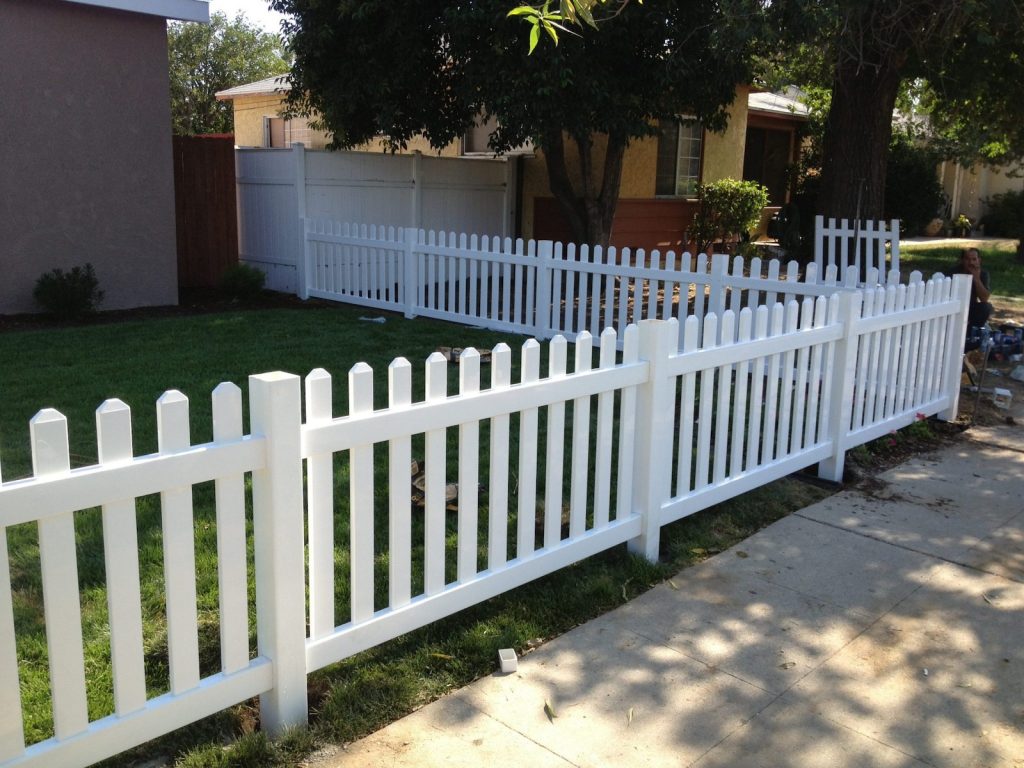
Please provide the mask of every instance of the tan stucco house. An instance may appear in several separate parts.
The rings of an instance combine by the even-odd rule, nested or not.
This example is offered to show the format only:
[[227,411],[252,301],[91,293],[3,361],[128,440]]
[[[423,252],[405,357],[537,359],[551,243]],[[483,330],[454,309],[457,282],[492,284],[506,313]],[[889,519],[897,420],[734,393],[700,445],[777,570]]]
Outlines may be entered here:
[[[620,196],[612,233],[612,245],[673,250],[686,245],[686,232],[696,209],[696,184],[727,178],[758,180],[769,188],[770,202],[764,220],[788,200],[788,169],[800,152],[799,128],[806,121],[808,109],[793,92],[782,94],[757,92],[741,86],[732,105],[727,129],[721,133],[710,133],[697,123],[683,119],[661,123],[657,136],[629,144],[624,159]],[[306,120],[286,120],[280,116],[289,86],[287,76],[278,76],[223,91],[216,97],[233,102],[236,142],[239,146],[284,148],[301,141],[307,148],[322,149],[331,140],[328,134],[311,129]],[[550,190],[542,151],[513,154],[508,161],[518,163],[519,219],[516,233],[526,238],[568,240],[569,230]],[[487,134],[485,125],[443,149],[440,154],[450,156],[485,154]],[[437,154],[424,142],[410,145],[409,149]],[[579,172],[571,164],[578,160],[575,151],[566,151],[571,174]],[[359,147],[360,151],[380,151],[380,144]]]
[[209,21],[208,3],[201,0],[3,0],[0,10],[0,69],[4,77],[0,132],[0,314],[36,311],[31,292],[38,277],[48,270],[92,263],[105,295],[104,310],[177,303],[177,269],[166,20]]

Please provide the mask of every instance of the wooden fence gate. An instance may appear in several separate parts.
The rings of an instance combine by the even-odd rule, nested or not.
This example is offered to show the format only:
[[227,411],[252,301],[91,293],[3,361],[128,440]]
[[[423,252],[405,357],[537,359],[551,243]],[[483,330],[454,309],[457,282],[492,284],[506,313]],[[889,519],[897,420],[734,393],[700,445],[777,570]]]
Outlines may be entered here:
[[231,133],[207,136],[173,136],[178,276],[179,288],[208,288],[218,286],[227,268],[238,263],[238,243],[235,180],[234,140]]

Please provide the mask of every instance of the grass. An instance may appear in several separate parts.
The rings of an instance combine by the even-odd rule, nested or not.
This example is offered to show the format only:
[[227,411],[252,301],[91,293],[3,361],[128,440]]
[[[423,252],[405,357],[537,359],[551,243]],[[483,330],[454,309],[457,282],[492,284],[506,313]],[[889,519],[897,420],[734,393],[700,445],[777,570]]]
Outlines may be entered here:
[[[346,412],[346,370],[359,360],[375,368],[375,404],[385,406],[387,365],[395,355],[405,355],[420,372],[423,359],[440,345],[491,348],[501,340],[511,344],[516,361],[522,338],[419,319],[411,322],[391,315],[383,326],[357,320],[366,310],[323,307],[297,310],[249,311],[0,334],[0,359],[22,362],[0,368],[0,453],[5,481],[31,474],[26,423],[40,407],[55,407],[68,417],[74,465],[92,464],[96,461],[94,410],[106,397],[119,397],[133,408],[135,455],[156,451],[155,401],[164,390],[176,387],[193,399],[190,415],[193,443],[212,438],[208,395],[220,381],[234,381],[245,390],[247,374],[278,369],[304,374],[315,367],[326,367],[334,376],[335,414]],[[321,743],[349,741],[374,730],[450,690],[493,671],[498,647],[525,649],[538,639],[548,639],[619,605],[679,570],[730,546],[777,519],[822,497],[827,492],[794,480],[782,480],[663,529],[661,561],[655,565],[631,556],[621,546],[310,675],[311,728],[271,742],[258,731],[255,702],[244,703],[109,761],[114,766],[170,754],[183,766],[291,765]],[[46,649],[35,525],[8,529],[26,735],[30,743],[52,736]],[[97,510],[76,514],[90,718],[102,717],[113,710],[101,524]],[[147,682],[151,697],[168,689],[159,500],[145,497],[137,503]],[[207,484],[194,490],[201,659],[204,676],[219,667],[213,490]],[[337,542],[347,541],[347,465],[339,457],[336,492],[338,507]],[[337,597],[339,621],[347,614],[347,590],[341,577]],[[347,552],[338,550],[337,573],[347,572]],[[377,450],[377,478],[382,478],[385,451]],[[422,373],[414,375],[415,398],[422,397]],[[457,373],[452,365],[449,392],[457,391]],[[386,555],[378,558],[378,573],[387,573]]]
[[[1024,264],[1017,260],[1013,249],[996,247],[990,248],[981,247],[980,252],[983,268],[989,272],[992,291],[997,296],[1016,298],[1024,298]],[[957,247],[937,247],[924,244],[900,244],[900,265],[902,273],[920,269],[926,279],[936,272],[950,273],[958,262],[961,249]]]

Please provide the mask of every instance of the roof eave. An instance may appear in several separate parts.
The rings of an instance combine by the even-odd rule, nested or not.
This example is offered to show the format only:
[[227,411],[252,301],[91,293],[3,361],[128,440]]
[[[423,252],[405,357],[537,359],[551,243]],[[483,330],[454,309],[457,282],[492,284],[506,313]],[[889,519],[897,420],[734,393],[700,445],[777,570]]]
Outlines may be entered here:
[[68,2],[148,15],[152,15],[167,19],[204,23],[208,24],[210,19],[209,4],[206,0],[65,0]]

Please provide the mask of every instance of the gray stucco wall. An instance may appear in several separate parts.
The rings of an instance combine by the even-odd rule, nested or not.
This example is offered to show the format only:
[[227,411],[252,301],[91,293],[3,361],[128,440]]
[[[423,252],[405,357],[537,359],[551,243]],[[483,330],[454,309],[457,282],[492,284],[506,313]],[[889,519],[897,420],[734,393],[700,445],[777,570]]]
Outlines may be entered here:
[[65,269],[91,261],[106,295],[102,309],[113,309],[177,303],[177,274],[166,30],[166,21],[158,17],[92,7],[58,0],[4,0],[0,6],[0,314],[37,311],[31,293],[38,275],[57,266]]

